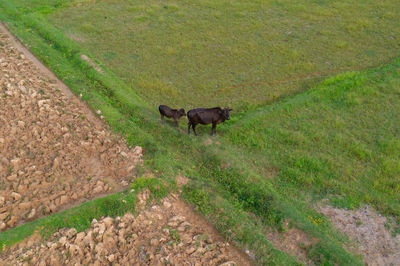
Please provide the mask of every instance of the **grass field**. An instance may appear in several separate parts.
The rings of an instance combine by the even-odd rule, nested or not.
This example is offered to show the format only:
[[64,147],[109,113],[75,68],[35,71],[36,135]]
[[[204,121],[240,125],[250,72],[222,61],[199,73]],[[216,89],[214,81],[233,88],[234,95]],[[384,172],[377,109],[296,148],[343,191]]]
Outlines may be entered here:
[[394,64],[362,73],[350,73],[326,80],[321,85],[291,99],[247,114],[243,119],[232,126],[224,137],[229,140],[230,144],[237,145],[247,155],[261,176],[273,176],[271,182],[283,191],[289,186],[295,195],[301,194],[305,191],[331,197],[331,201],[339,206],[349,208],[359,207],[360,203],[369,203],[386,214],[400,217],[400,202],[398,196],[400,192],[399,178],[400,168],[399,138],[400,132],[400,114],[399,110],[400,100],[399,59]]
[[[14,32],[79,95],[95,109],[101,109],[111,127],[124,135],[130,144],[143,146],[147,151],[145,163],[158,177],[168,180],[181,173],[191,180],[184,190],[184,196],[212,221],[223,235],[237,242],[239,246],[253,249],[259,264],[295,264],[295,258],[275,249],[264,233],[267,227],[282,232],[284,221],[290,220],[293,225],[319,241],[307,249],[308,256],[317,264],[356,265],[362,263],[357,255],[348,253],[343,247],[349,243],[347,238],[335,230],[327,218],[315,211],[314,204],[327,197],[336,206],[355,208],[364,203],[370,204],[386,215],[392,215],[400,225],[399,179],[400,175],[399,155],[400,63],[398,57],[386,65],[368,70],[346,73],[319,83],[311,81],[256,88],[251,92],[238,88],[212,98],[215,89],[233,84],[281,79],[306,73],[345,67],[367,68],[397,56],[399,21],[394,18],[400,13],[394,2],[357,4],[353,1],[342,1],[332,4],[326,1],[290,3],[285,1],[241,2],[171,2],[65,1],[0,1],[0,7],[7,11],[0,19],[7,21]],[[218,127],[217,137],[209,139],[209,128],[202,128],[203,136],[197,137],[178,134],[173,127],[161,126],[154,107],[162,98],[164,103],[188,106],[192,104],[229,104],[241,111],[251,109],[239,116],[232,113],[233,120]],[[104,73],[99,73],[79,58],[83,52],[91,56],[104,68]],[[268,35],[257,37],[255,28]],[[181,48],[184,40],[192,44]],[[184,31],[187,38],[177,36]],[[131,55],[136,50],[138,57]]]
[[[162,102],[168,105],[190,108],[197,106],[228,105],[238,110],[270,102],[281,96],[306,89],[315,83],[317,75],[306,81],[274,83],[278,81],[309,73],[349,68],[365,68],[385,62],[399,55],[400,20],[394,18],[400,16],[396,1],[358,3],[354,0],[340,1],[286,1],[162,1],[74,1],[66,7],[58,9],[48,15],[49,20],[68,36],[78,42],[98,59],[104,62],[119,77],[138,92],[153,106]],[[232,85],[258,83],[257,85],[231,88]]]

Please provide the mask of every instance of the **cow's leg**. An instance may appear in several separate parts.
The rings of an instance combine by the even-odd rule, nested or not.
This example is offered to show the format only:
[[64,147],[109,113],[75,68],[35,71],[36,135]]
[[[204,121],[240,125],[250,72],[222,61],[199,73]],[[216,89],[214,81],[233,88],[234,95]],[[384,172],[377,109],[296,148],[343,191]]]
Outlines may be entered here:
[[178,123],[178,119],[176,118],[174,118],[176,128],[177,127],[179,126]]
[[188,121],[188,133],[190,136],[190,129],[191,125],[192,125],[190,121]]
[[164,116],[162,113],[161,116],[162,123],[165,123]]
[[195,136],[197,136],[198,135],[195,130],[196,124],[192,124],[192,126]]
[[212,123],[211,137],[212,135],[213,137],[216,133],[216,123]]

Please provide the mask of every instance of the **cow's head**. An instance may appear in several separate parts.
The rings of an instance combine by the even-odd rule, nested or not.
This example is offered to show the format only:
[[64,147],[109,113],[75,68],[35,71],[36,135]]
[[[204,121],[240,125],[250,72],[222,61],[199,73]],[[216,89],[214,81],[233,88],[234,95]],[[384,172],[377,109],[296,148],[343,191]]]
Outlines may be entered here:
[[182,108],[178,110],[178,117],[186,116],[185,110]]
[[230,120],[230,116],[229,112],[233,109],[229,108],[224,108],[222,111],[222,115],[225,120]]

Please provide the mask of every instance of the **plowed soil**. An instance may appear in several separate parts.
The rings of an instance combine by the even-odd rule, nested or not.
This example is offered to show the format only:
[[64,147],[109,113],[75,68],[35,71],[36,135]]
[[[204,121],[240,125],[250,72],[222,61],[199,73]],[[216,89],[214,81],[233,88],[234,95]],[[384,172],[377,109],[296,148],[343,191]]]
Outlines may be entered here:
[[26,221],[61,210],[73,204],[77,204],[100,195],[108,194],[120,190],[134,178],[136,165],[141,161],[142,151],[141,147],[129,148],[121,138],[110,133],[106,126],[87,106],[71,93],[53,76],[43,66],[39,67],[26,57],[31,55],[17,48],[18,43],[3,32],[0,37],[0,230],[5,230]]

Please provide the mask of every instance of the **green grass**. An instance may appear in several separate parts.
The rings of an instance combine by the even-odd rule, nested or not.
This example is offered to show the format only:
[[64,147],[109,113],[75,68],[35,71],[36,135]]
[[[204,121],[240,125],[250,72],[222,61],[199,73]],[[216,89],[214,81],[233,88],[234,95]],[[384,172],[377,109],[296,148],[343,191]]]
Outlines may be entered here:
[[[310,73],[348,68],[365,68],[382,63],[399,55],[400,19],[400,13],[397,0],[360,2],[355,0],[327,1],[314,1],[302,0],[294,2],[289,0],[267,1],[236,0],[232,1],[151,0],[118,2],[110,1],[78,1],[85,3],[78,6],[77,2],[64,1],[49,1],[44,10],[49,20],[68,36],[76,40],[96,58],[102,61],[120,78],[141,95],[153,106],[163,103],[177,107],[191,108],[201,106],[230,106],[240,111],[273,101],[280,97],[306,89],[313,85],[320,75],[311,76],[312,80],[276,83],[274,82]],[[64,8],[53,8],[55,12],[48,13],[48,6],[59,5],[64,2]],[[236,84],[261,83],[253,86],[230,87]]]
[[[41,14],[53,16],[57,13],[42,12],[43,6],[35,5],[21,10],[17,5],[29,5],[25,2],[0,1],[0,5],[6,12],[0,15],[0,19],[8,21],[11,28],[31,49],[43,61],[78,94],[82,93],[84,98],[95,110],[101,109],[112,129],[122,134],[130,145],[142,145],[146,151],[145,165],[156,175],[166,180],[175,178],[179,173],[189,177],[191,181],[184,189],[184,197],[197,206],[198,210],[214,223],[224,236],[233,240],[242,248],[249,248],[255,252],[258,262],[265,264],[296,264],[296,259],[283,252],[276,250],[266,237],[264,229],[283,230],[282,222],[289,219],[294,226],[306,232],[319,241],[308,250],[309,257],[317,264],[357,265],[361,263],[359,258],[347,252],[342,246],[349,243],[347,238],[334,229],[328,219],[315,211],[312,204],[326,197],[339,206],[354,208],[364,203],[369,203],[385,214],[393,215],[399,220],[399,201],[395,194],[398,189],[398,163],[399,109],[399,58],[388,65],[367,71],[350,73],[326,80],[305,93],[298,94],[240,115],[233,114],[231,122],[218,126],[218,136],[212,139],[213,145],[204,145],[209,136],[196,137],[177,133],[175,129],[167,125],[162,126],[149,98],[134,85],[134,90],[124,84],[130,80],[121,80],[113,73],[121,74],[112,62],[119,54],[112,50],[107,50],[106,58],[99,56],[97,50],[71,40],[51,24]],[[98,73],[79,57],[83,53],[94,58],[104,68],[104,73]],[[162,195],[166,193],[163,187],[143,178],[136,186],[151,185],[155,193]],[[357,61],[360,65],[380,62],[390,56],[380,58],[376,53],[369,61]],[[388,1],[381,5],[384,16],[398,12],[395,8],[389,12],[384,9],[392,3]],[[103,31],[91,28],[87,31],[95,38]],[[276,9],[282,8],[284,1],[270,3]],[[340,63],[352,59],[349,55],[337,59]],[[210,128],[199,129],[205,134],[209,134]],[[384,40],[391,38],[377,33]],[[215,3],[198,3],[198,5],[212,5]],[[284,90],[279,89],[279,95],[285,95]],[[117,49],[119,44],[113,43],[112,47]],[[70,13],[69,8],[59,10]],[[184,97],[178,99],[184,105]],[[283,75],[287,74],[283,64]],[[132,70],[132,77],[138,74]],[[148,93],[156,93],[148,88]],[[58,2],[68,4],[67,0]],[[111,8],[121,7],[117,4]],[[327,49],[324,56],[330,53]]]
[[124,192],[87,202],[77,207],[72,208],[65,211],[48,216],[9,230],[4,232],[0,233],[0,251],[30,236],[36,232],[39,232],[45,239],[60,229],[66,227],[74,227],[79,232],[89,228],[92,220],[101,218],[103,216],[109,216],[113,217],[120,216],[128,212],[134,212],[137,199],[137,191],[134,193]]
[[[383,213],[400,217],[400,200],[398,196],[400,192],[400,155],[399,151],[400,119],[400,62],[398,59],[395,63],[362,73],[350,73],[329,79],[314,89],[283,102],[269,106],[245,115],[242,120],[232,126],[224,137],[230,143],[239,147],[246,154],[250,154],[249,159],[260,174],[266,176],[272,176],[271,183],[277,188],[283,191],[290,187],[292,195],[305,194],[316,194],[320,197],[328,197],[335,205],[348,208],[357,208],[363,203],[370,204]],[[271,169],[278,169],[275,173],[271,174]]]

